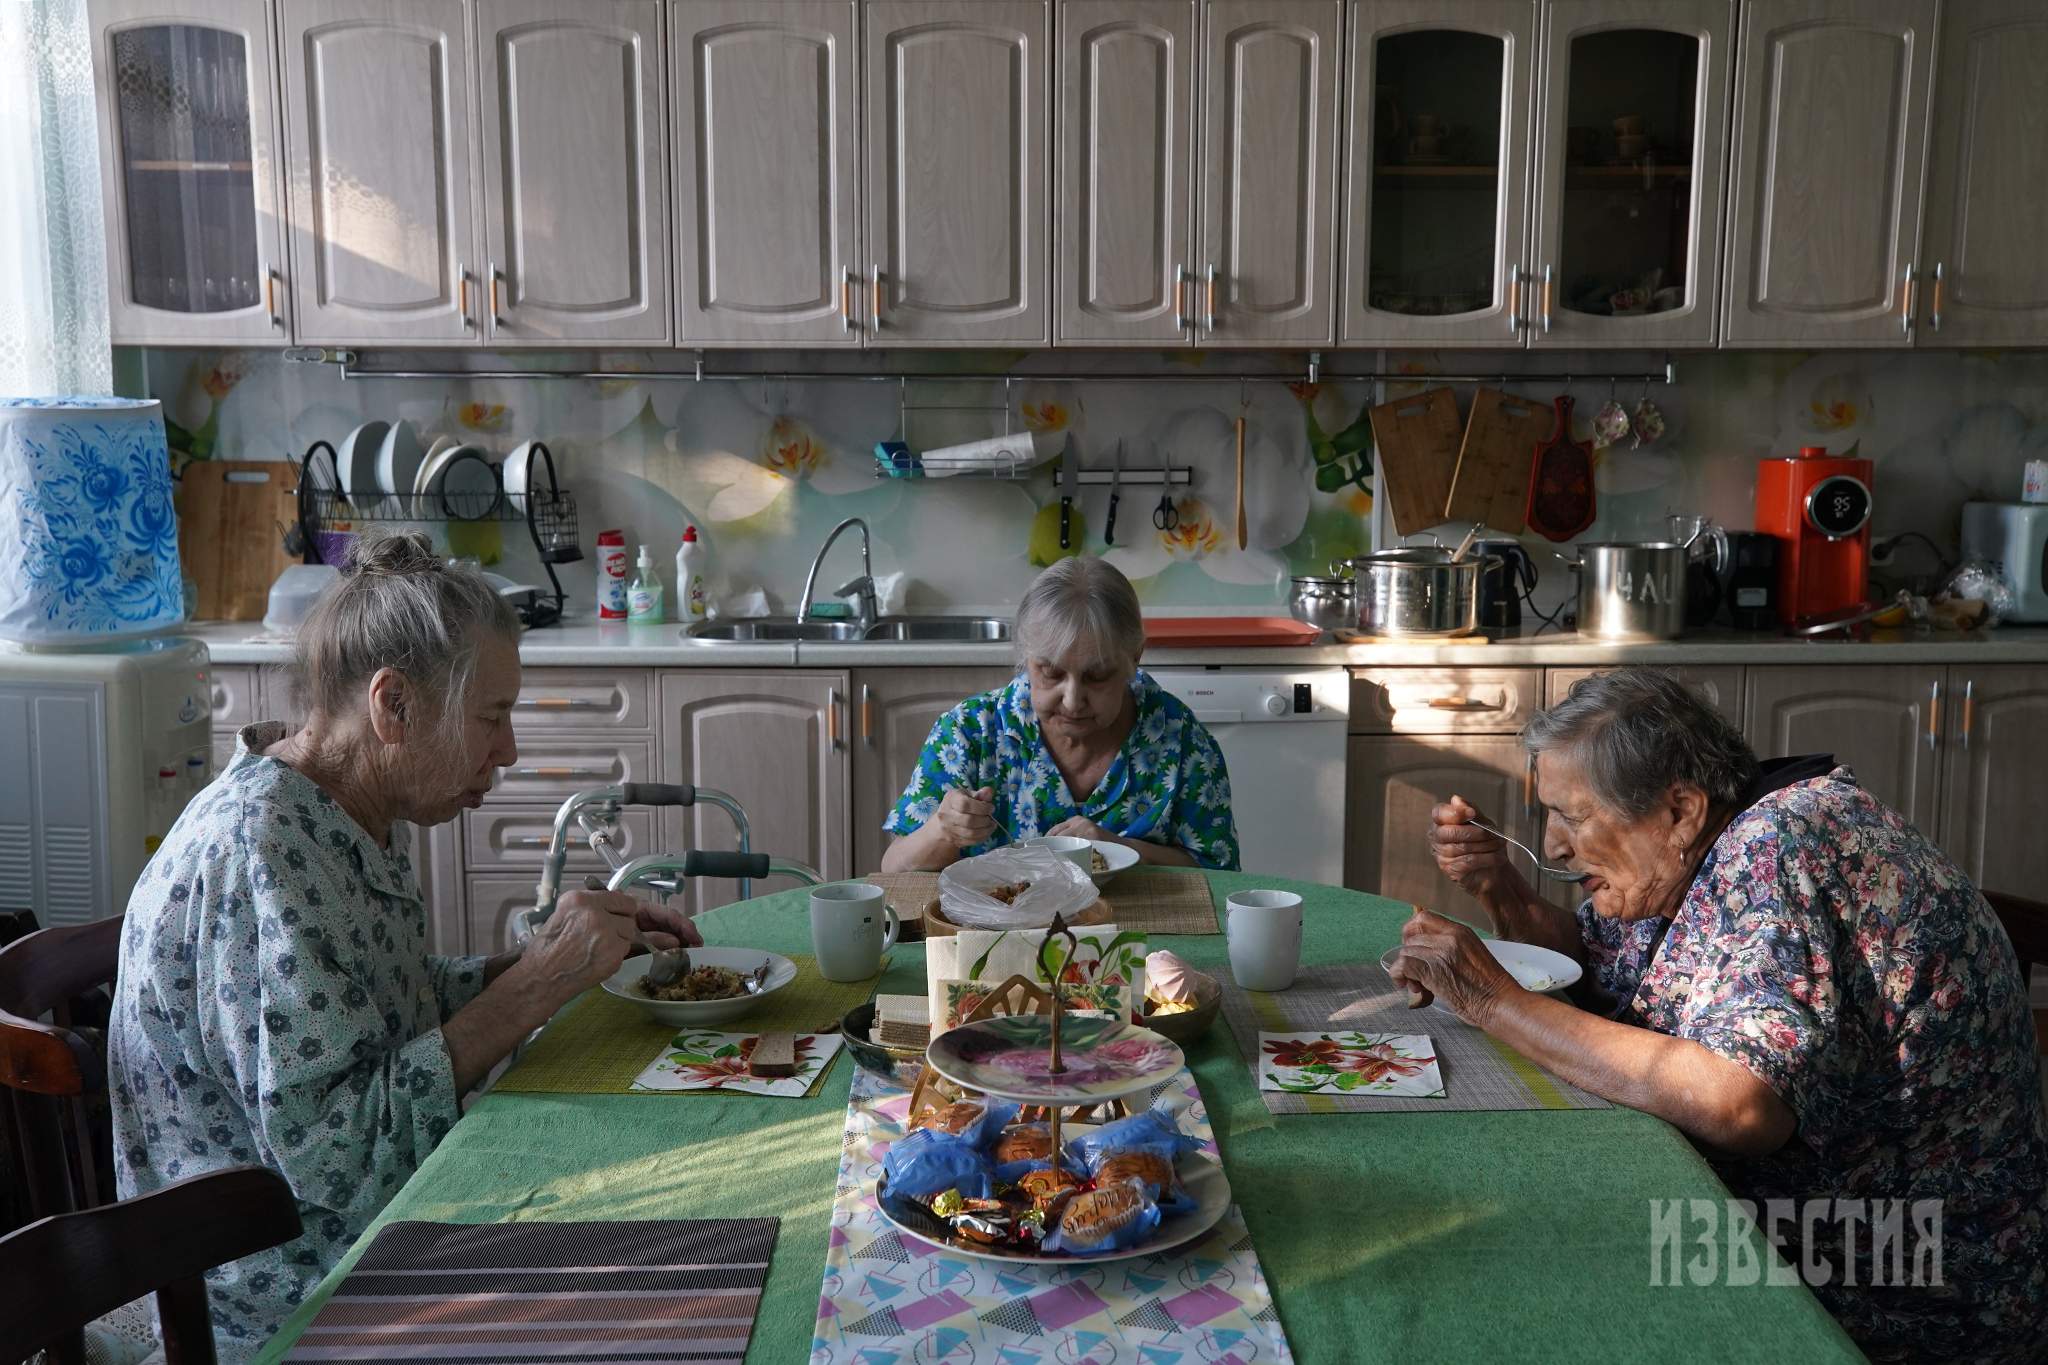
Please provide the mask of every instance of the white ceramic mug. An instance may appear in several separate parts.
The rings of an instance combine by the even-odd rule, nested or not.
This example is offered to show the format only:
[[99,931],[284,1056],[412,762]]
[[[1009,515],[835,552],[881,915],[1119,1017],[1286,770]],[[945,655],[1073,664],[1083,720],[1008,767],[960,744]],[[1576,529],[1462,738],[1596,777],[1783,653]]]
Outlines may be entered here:
[[1042,836],[1020,840],[1020,847],[1039,848],[1063,858],[1086,872],[1092,872],[1092,861],[1093,845],[1088,839],[1072,836]]
[[1300,961],[1303,917],[1301,897],[1291,892],[1253,889],[1228,896],[1225,927],[1231,971],[1236,982],[1246,990],[1266,992],[1285,990],[1294,982]]
[[887,902],[885,889],[862,881],[818,886],[810,895],[810,923],[813,952],[821,975],[827,980],[843,982],[867,980],[879,972],[881,955],[897,943],[901,925],[897,914]]

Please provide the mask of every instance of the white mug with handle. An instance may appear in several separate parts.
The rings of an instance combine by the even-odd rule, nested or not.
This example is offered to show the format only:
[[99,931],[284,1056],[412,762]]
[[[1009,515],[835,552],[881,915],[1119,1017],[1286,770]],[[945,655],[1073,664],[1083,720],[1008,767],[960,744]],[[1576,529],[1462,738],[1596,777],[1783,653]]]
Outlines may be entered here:
[[1300,962],[1303,923],[1302,900],[1298,894],[1273,890],[1248,890],[1227,897],[1226,934],[1231,972],[1238,985],[1247,990],[1266,992],[1286,990],[1293,984]]
[[882,954],[897,943],[900,932],[899,916],[887,902],[885,888],[862,881],[817,886],[810,895],[810,922],[813,951],[821,975],[827,980],[845,982],[866,980],[878,974]]

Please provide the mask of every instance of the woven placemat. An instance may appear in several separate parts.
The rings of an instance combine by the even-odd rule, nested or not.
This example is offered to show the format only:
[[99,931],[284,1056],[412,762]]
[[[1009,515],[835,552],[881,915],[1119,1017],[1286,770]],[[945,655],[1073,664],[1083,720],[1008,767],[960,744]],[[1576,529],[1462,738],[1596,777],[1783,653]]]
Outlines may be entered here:
[[1260,1090],[1260,1097],[1274,1114],[1432,1110],[1603,1109],[1610,1103],[1568,1084],[1495,1039],[1442,1009],[1408,1009],[1408,996],[1377,963],[1341,963],[1303,967],[1288,991],[1247,993],[1223,973],[1222,1008],[1242,1056],[1249,1058],[1256,1086],[1259,1072],[1260,1032],[1334,1031],[1429,1035],[1446,1089],[1442,1098],[1296,1093]]
[[[494,1086],[495,1091],[522,1093],[652,1093],[632,1090],[632,1083],[680,1029],[654,1020],[636,1006],[600,989],[591,991],[553,1022]],[[810,1034],[835,1029],[841,1015],[869,999],[880,977],[849,983],[829,982],[819,975],[812,957],[798,955],[792,957],[798,977],[759,1008],[720,1028],[756,1033],[780,1030]],[[815,1093],[832,1067],[828,1064],[807,1093]],[[710,1090],[662,1093],[722,1093]]]
[[1114,910],[1113,920],[1120,929],[1155,934],[1212,935],[1220,933],[1215,901],[1204,874],[1190,870],[1133,868],[1110,880],[1103,893]]
[[911,871],[894,873],[875,873],[864,878],[868,883],[885,888],[888,902],[898,915],[901,926],[900,940],[908,942],[921,941],[925,936],[923,917],[926,905],[938,897],[938,873],[926,871]]

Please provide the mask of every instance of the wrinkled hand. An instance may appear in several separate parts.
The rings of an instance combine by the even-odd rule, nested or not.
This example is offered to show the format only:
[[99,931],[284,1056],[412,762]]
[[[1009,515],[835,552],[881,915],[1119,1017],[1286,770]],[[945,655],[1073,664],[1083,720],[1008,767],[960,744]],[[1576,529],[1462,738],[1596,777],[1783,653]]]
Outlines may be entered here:
[[1460,1019],[1482,1027],[1485,1014],[1505,994],[1522,990],[1469,927],[1419,907],[1403,928],[1402,943],[1388,971],[1397,985],[1410,991],[1410,1008],[1418,1008],[1438,998]]
[[1468,822],[1486,818],[1460,796],[1453,795],[1449,802],[1432,807],[1429,845],[1440,871],[1462,890],[1482,901],[1501,889],[1512,872],[1507,843],[1499,837]]
[[1119,836],[1085,817],[1075,816],[1059,823],[1047,832],[1050,836],[1079,837],[1093,841],[1124,842]]
[[995,833],[993,787],[984,787],[972,793],[957,789],[947,792],[933,817],[948,843],[960,850],[988,842]]
[[522,971],[564,1000],[608,978],[643,943],[659,948],[702,944],[701,936],[683,915],[666,907],[651,905],[625,893],[585,890],[562,894],[551,917],[538,929],[522,955]]

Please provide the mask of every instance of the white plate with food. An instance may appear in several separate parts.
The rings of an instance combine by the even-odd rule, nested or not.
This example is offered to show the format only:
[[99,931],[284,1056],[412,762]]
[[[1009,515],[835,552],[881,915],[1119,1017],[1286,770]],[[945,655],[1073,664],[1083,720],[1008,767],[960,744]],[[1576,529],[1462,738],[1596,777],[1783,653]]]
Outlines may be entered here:
[[[1154,1256],[1184,1245],[1209,1232],[1230,1208],[1231,1188],[1219,1161],[1199,1153],[1181,1158],[1177,1168],[1182,1185],[1198,1204],[1193,1211],[1163,1217],[1152,1236],[1121,1250],[1087,1254],[1048,1252],[1005,1244],[983,1245],[956,1234],[919,1200],[890,1196],[885,1176],[877,1178],[877,1205],[885,1220],[904,1233],[951,1253],[983,1261],[1069,1266]],[[1064,1125],[1063,1135],[1081,1133],[1093,1125]]]
[[1097,840],[1091,842],[1093,850],[1089,875],[1099,889],[1111,879],[1140,862],[1138,851],[1123,844],[1109,841]]
[[[1487,939],[1482,942],[1495,958],[1524,989],[1544,993],[1566,989],[1576,983],[1583,975],[1582,965],[1557,951],[1534,945],[1498,939]],[[1380,958],[1382,968],[1390,970],[1397,949],[1391,949]]]
[[[601,986],[610,994],[639,1006],[659,1022],[679,1027],[711,1026],[737,1019],[795,980],[798,971],[791,959],[759,949],[714,947],[693,947],[689,950],[692,972],[666,989],[676,998],[653,998],[643,985],[652,956],[644,954],[629,958]],[[752,984],[765,962],[767,970],[756,989]]]

